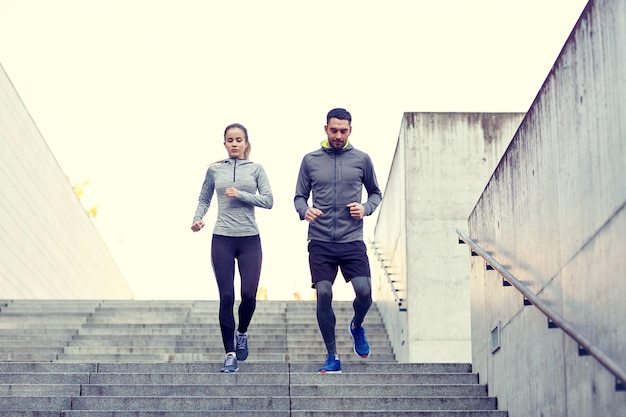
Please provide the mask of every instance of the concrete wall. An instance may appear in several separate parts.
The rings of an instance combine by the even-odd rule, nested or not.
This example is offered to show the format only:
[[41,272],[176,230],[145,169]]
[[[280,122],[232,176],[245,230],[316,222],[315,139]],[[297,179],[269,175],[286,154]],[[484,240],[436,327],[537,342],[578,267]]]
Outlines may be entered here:
[[[492,256],[624,369],[626,365],[626,278],[626,52],[626,2],[619,0],[603,0],[589,2],[469,219],[469,235]],[[560,330],[548,328],[546,317],[535,307],[523,305],[523,297],[512,287],[503,287],[501,277],[494,271],[486,271],[482,258],[471,257],[472,367],[489,386],[490,395],[497,396],[500,408],[508,411],[510,417],[547,416],[626,416],[626,391],[615,391],[616,379],[591,356],[578,356],[578,345]],[[501,349],[491,353],[490,331],[499,322],[501,326]]]
[[0,67],[0,299],[41,298],[133,298],[132,293],[96,230],[10,81],[4,69]]
[[401,312],[395,303],[380,265],[373,267],[375,298],[385,320],[398,360],[405,362],[467,362],[471,361],[469,286],[468,263],[465,248],[459,245],[455,229],[466,227],[469,214],[523,117],[521,113],[406,113],[403,118],[396,150],[374,234],[375,244],[389,267],[405,301],[407,312]]

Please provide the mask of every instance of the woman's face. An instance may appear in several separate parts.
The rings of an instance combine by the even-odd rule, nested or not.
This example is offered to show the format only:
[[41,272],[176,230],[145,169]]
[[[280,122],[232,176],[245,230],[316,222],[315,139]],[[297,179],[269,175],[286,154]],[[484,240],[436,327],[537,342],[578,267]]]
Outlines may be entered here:
[[230,158],[235,158],[244,159],[244,152],[247,146],[245,135],[242,129],[238,128],[232,128],[226,131],[224,145],[227,151]]

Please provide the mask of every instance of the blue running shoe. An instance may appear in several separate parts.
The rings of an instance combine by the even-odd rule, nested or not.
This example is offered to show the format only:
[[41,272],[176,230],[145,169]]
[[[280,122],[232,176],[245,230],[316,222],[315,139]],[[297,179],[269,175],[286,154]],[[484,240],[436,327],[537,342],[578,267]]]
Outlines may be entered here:
[[238,360],[243,361],[247,359],[249,353],[248,346],[248,336],[247,332],[245,333],[241,333],[238,331],[236,331],[236,338],[235,342],[236,348],[236,356]]
[[239,370],[237,360],[237,358],[235,354],[229,353],[230,354],[226,354],[223,368],[221,370],[222,373],[233,373],[238,371]]
[[356,328],[353,327],[353,319],[349,326],[349,330],[352,337],[354,341],[354,352],[362,358],[367,358],[370,353],[370,347],[365,335],[365,330],[363,326]]
[[328,373],[341,373],[341,363],[338,357],[335,356],[335,354],[329,354],[324,365],[318,372],[323,374]]

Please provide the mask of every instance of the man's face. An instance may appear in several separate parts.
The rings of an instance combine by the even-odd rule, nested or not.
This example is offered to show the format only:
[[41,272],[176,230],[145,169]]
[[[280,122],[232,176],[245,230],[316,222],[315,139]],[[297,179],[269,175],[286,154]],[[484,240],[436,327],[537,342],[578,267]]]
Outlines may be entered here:
[[335,118],[331,118],[325,128],[328,139],[329,144],[332,148],[336,149],[340,149],[344,147],[351,133],[351,126],[349,120],[343,120]]

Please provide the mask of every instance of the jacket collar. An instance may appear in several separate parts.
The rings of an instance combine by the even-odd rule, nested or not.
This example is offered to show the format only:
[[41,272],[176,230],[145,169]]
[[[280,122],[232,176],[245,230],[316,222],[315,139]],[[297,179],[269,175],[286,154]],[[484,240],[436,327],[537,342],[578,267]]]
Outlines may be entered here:
[[223,163],[235,164],[235,160],[237,165],[243,164],[250,163],[250,161],[246,159],[232,158],[228,158],[223,160]]
[[320,143],[322,149],[328,153],[342,153],[352,149],[352,146],[348,139],[346,143],[343,148],[337,150],[337,149],[331,147],[328,141],[328,138]]

